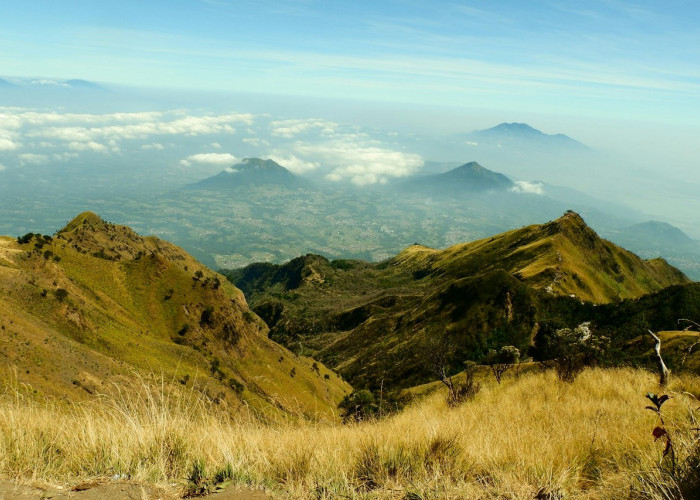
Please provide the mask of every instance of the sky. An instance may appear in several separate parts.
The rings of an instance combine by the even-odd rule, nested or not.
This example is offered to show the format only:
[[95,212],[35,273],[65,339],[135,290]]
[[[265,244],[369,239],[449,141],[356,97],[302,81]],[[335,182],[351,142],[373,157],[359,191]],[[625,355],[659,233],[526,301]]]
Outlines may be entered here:
[[[548,0],[388,1],[246,0],[60,0],[0,1],[0,78],[83,79],[110,86],[144,87],[219,96],[223,92],[264,96],[256,113],[268,113],[282,119],[320,119],[411,133],[458,133],[493,126],[501,122],[526,122],[547,133],[564,133],[600,151],[611,152],[646,169],[661,169],[672,178],[700,185],[696,162],[700,151],[700,4],[693,0],[650,1],[590,0],[583,2]],[[67,150],[50,154],[78,154],[83,151],[120,153],[120,146],[101,139],[93,129],[90,139],[79,143],[68,138],[77,125],[67,125],[69,131],[38,130],[25,112],[5,111],[5,117],[25,116],[14,130],[0,123],[0,149],[28,155],[29,136],[58,135],[66,139]],[[314,144],[316,156],[303,161],[320,162],[358,146],[352,132],[344,131],[345,147]],[[366,137],[361,146],[374,155],[377,148],[390,162],[395,151]],[[241,150],[192,150],[181,155],[226,154],[239,158]],[[213,111],[219,116],[251,110],[235,103]],[[415,170],[412,150],[398,156],[409,171]],[[290,151],[276,151],[273,143],[264,152],[292,159]],[[90,118],[94,120],[120,122],[121,118]],[[4,172],[14,166],[0,158]],[[295,143],[296,154],[306,146]]]
[[82,79],[139,86],[187,88],[197,90],[228,90],[355,99],[572,114],[584,117],[629,117],[696,124],[688,104],[700,96],[700,4],[693,1],[642,1],[594,0],[583,2],[501,0],[497,1],[434,2],[405,0],[377,1],[254,0],[129,0],[89,2],[70,0],[32,0],[21,2],[2,0],[0,4],[0,74]]

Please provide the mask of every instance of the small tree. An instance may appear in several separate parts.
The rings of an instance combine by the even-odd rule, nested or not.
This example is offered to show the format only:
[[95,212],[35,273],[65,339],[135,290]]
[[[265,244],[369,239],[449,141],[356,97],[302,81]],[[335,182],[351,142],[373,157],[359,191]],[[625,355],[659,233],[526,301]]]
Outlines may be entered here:
[[555,370],[559,379],[566,382],[573,382],[578,375],[588,366],[595,364],[601,360],[609,343],[608,338],[595,335],[591,328],[590,322],[584,322],[573,329],[565,328],[557,330],[554,336],[553,342],[554,353],[556,357],[554,361]]
[[506,372],[519,362],[520,357],[520,353],[519,349],[511,345],[508,345],[501,348],[500,351],[490,350],[486,357],[486,362],[490,367],[494,376],[499,384]]

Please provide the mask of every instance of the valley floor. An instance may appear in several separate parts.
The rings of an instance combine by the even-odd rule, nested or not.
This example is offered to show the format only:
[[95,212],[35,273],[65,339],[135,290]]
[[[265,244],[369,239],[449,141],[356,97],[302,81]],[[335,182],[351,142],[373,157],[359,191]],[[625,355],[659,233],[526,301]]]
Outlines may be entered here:
[[[553,372],[536,369],[516,377],[512,371],[500,385],[482,373],[483,388],[474,398],[452,409],[445,404],[445,395],[438,386],[399,414],[376,421],[352,424],[312,423],[264,424],[243,414],[236,419],[204,405],[191,394],[146,393],[98,399],[78,405],[32,399],[19,388],[9,389],[0,398],[0,475],[30,486],[78,485],[87,481],[124,474],[149,496],[159,488],[170,495],[203,492],[218,485],[264,490],[274,497],[295,498],[680,498],[683,487],[688,498],[697,493],[700,449],[698,432],[700,376],[675,377],[668,393],[673,397],[661,409],[667,429],[672,437],[676,463],[674,470],[668,455],[663,457],[663,438],[655,442],[651,431],[659,424],[657,415],[646,409],[648,392],[658,392],[657,378],[648,372],[630,369],[585,370],[572,384],[559,381]],[[0,497],[12,498],[5,481]]]

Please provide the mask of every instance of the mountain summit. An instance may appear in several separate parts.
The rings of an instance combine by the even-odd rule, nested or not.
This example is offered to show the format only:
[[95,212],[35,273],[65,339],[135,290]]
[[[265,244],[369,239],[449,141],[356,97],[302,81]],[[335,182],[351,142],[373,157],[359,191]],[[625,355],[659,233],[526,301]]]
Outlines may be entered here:
[[474,193],[508,189],[513,186],[513,182],[504,175],[485,168],[476,162],[472,161],[444,173],[413,178],[403,182],[402,187],[407,190],[435,196],[448,195],[457,195],[467,193]]
[[475,131],[467,135],[473,140],[478,142],[479,144],[483,143],[500,146],[526,144],[533,146],[537,145],[560,148],[572,148],[582,150],[587,150],[591,149],[579,142],[564,134],[546,134],[524,123],[502,123],[489,129]]
[[258,158],[245,158],[242,162],[227,168],[218,174],[188,186],[191,189],[208,189],[229,190],[252,185],[275,185],[293,189],[311,187],[311,182],[297,175],[270,159],[266,160]]
[[250,408],[269,417],[294,411],[313,417],[331,414],[348,386],[333,374],[307,359],[298,357],[268,339],[266,324],[250,310],[242,293],[219,274],[203,266],[182,249],[156,237],[142,237],[128,227],[108,223],[92,212],[83,212],[52,237],[29,233],[19,238],[0,237],[0,324],[6,339],[0,346],[0,376],[6,368],[17,367],[18,382],[45,394],[80,399],[104,392],[127,381],[150,380],[149,374],[160,373],[164,379],[193,391],[201,391],[206,398],[235,412]]

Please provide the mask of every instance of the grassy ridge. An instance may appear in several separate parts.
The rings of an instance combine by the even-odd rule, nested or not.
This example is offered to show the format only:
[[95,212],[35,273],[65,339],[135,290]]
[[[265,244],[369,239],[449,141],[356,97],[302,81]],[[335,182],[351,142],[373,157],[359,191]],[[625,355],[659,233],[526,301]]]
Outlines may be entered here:
[[[468,359],[480,361],[488,350],[512,344],[524,353],[530,350],[546,326],[575,326],[581,322],[595,320],[596,326],[607,327],[611,318],[619,318],[612,305],[622,298],[632,300],[676,283],[691,287],[683,273],[660,260],[646,261],[598,237],[577,214],[569,212],[554,222],[531,226],[439,251],[415,244],[388,261],[377,264],[354,261],[329,261],[317,255],[302,256],[284,265],[256,264],[226,274],[245,293],[254,309],[271,327],[271,337],[296,352],[313,356],[339,372],[355,386],[377,388],[381,385],[408,387],[433,378],[428,351],[444,339],[446,353],[456,367]],[[646,330],[624,326],[636,335]],[[625,308],[631,314],[643,315],[645,311],[630,311],[634,306]]]
[[226,406],[232,413],[248,405],[267,418],[284,418],[290,414],[304,414],[310,417],[334,418],[336,404],[350,388],[340,378],[311,359],[296,356],[267,338],[267,327],[248,307],[242,293],[220,275],[206,268],[178,247],[154,238],[142,238],[128,228],[106,223],[93,213],[82,213],[52,238],[37,237],[21,242],[5,238],[0,243],[0,330],[3,334],[0,352],[8,367],[14,367],[20,382],[30,384],[36,392],[79,399],[108,391],[139,375],[142,380],[162,376],[175,383],[195,386],[208,398]]
[[[116,396],[69,407],[52,399],[41,403],[23,399],[19,391],[6,392],[0,399],[0,473],[36,481],[77,482],[88,477],[127,474],[135,480],[166,485],[174,482],[184,489],[195,465],[210,479],[224,470],[235,484],[260,486],[292,498],[533,498],[539,495],[573,498],[666,498],[678,491],[662,453],[663,445],[654,441],[650,431],[656,424],[656,415],[644,409],[646,392],[656,390],[656,378],[650,373],[630,369],[614,370],[595,369],[584,372],[573,384],[559,382],[551,372],[529,372],[497,385],[489,378],[474,399],[455,408],[448,408],[440,388],[399,414],[381,421],[347,425],[315,424],[264,425],[244,412],[231,419],[193,391],[154,391],[133,387]],[[698,454],[698,440],[689,429],[697,425],[699,377],[674,378],[664,415],[675,444],[680,468],[690,453]]]

